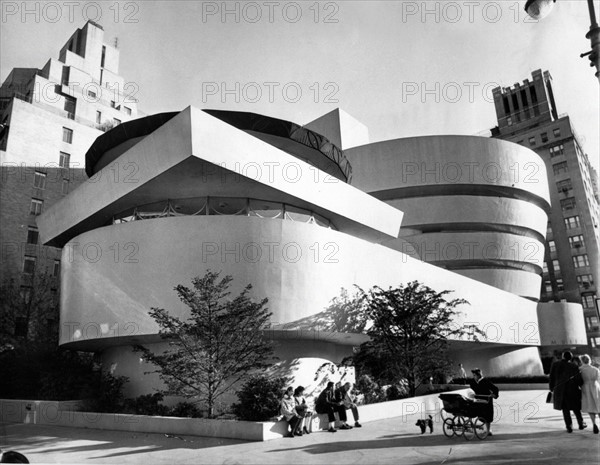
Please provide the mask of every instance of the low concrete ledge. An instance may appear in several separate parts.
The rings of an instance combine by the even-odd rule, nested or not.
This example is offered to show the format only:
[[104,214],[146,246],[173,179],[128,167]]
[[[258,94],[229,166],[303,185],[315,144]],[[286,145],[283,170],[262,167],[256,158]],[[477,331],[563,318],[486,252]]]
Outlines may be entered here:
[[[264,441],[281,438],[288,433],[288,425],[287,421],[269,422],[254,422],[212,419],[167,417],[87,412],[74,411],[78,405],[77,401],[58,402],[51,401],[0,400],[1,418],[3,422],[14,423],[26,423],[123,431],[226,438],[253,441]],[[442,407],[438,393],[411,398],[359,406],[360,422],[365,423],[372,421],[416,414],[436,416]],[[313,416],[312,423],[313,432],[328,427],[327,414]],[[349,424],[353,423],[352,411],[347,410]],[[463,389],[455,392],[467,392]]]
[[533,390],[549,390],[549,383],[507,383],[503,384],[496,384],[500,391],[508,391],[508,390],[512,391]]

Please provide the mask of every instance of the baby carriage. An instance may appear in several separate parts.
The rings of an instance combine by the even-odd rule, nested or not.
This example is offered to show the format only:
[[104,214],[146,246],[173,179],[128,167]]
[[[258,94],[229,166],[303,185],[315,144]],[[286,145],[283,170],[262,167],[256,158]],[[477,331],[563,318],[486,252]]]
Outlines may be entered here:
[[479,395],[474,398],[470,398],[458,393],[443,393],[438,396],[442,401],[444,405],[440,412],[443,422],[442,428],[444,435],[448,437],[457,436],[462,436],[467,440],[471,440],[476,436],[481,440],[486,438],[489,433],[489,429],[488,425],[484,419],[490,410],[492,400],[492,396]]

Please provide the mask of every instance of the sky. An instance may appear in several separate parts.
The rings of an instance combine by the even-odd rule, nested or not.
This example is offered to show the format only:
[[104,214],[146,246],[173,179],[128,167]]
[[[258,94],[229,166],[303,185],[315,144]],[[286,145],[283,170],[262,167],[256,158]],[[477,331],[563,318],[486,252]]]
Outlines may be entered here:
[[529,19],[523,9],[525,0],[473,1],[272,1],[242,2],[200,1],[167,1],[26,2],[1,0],[0,28],[0,80],[4,80],[13,67],[42,67],[50,57],[57,58],[60,49],[75,30],[91,18],[103,26],[108,44],[118,40],[121,74],[139,101],[139,108],[147,114],[184,109],[188,106],[255,112],[304,124],[338,107],[369,127],[371,142],[430,134],[481,134],[497,124],[491,90],[497,86],[509,87],[530,77],[534,69],[550,70],[559,114],[568,113],[596,170],[600,153],[599,118],[599,83],[587,59],[578,56],[591,48],[585,36],[590,24],[586,0],[558,0],[550,15],[538,22]]

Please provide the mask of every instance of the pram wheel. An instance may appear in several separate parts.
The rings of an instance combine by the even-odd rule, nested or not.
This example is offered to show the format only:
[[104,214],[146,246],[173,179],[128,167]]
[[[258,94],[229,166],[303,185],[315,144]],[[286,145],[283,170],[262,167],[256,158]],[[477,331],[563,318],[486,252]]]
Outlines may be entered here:
[[474,425],[472,421],[473,420],[466,418],[468,419],[463,419],[464,423],[463,424],[463,435],[467,441],[472,440],[475,436],[476,435]]
[[453,418],[448,417],[444,419],[442,427],[444,435],[447,437],[451,437],[456,434],[455,429],[454,421]]
[[485,439],[489,434],[489,428],[487,423],[480,417],[479,417],[474,420],[473,424],[476,436],[481,440]]

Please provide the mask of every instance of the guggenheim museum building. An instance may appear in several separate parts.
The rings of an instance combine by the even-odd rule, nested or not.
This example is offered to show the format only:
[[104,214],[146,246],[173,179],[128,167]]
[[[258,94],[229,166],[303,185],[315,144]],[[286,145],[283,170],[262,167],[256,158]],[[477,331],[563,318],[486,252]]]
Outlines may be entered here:
[[188,108],[180,112],[164,113],[125,122],[97,138],[85,156],[88,180],[41,215],[38,220],[42,243],[63,248],[61,264],[61,346],[96,353],[115,375],[128,375],[127,395],[152,392],[159,380],[131,346],[141,343],[157,352],[163,343],[148,310],[158,306],[184,318],[189,309],[182,304],[173,288],[211,269],[234,277],[232,292],[234,296],[250,282],[255,299],[267,297],[272,319],[269,336],[275,339],[279,363],[297,383],[310,387],[317,368],[327,362],[339,362],[365,339],[359,334],[323,330],[314,323],[344,289],[397,286],[415,279],[438,291],[452,290],[450,297],[466,299],[470,304],[460,306],[456,324],[477,326],[487,336],[479,342],[467,339],[451,341],[451,355],[468,369],[478,365],[488,375],[543,374],[542,358],[557,349],[587,344],[581,304],[562,302],[538,303],[550,201],[544,161],[532,150],[504,140],[470,136],[426,136],[369,143],[367,128],[338,109],[304,126],[258,114]]

